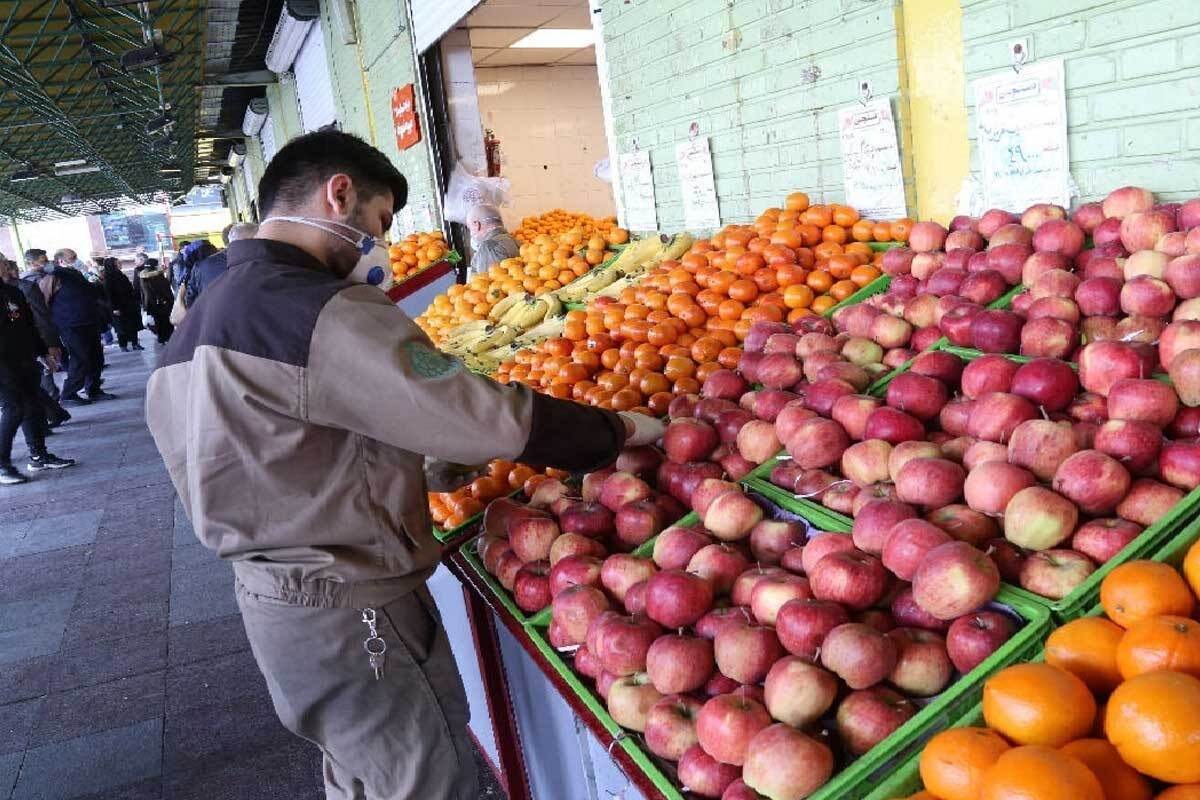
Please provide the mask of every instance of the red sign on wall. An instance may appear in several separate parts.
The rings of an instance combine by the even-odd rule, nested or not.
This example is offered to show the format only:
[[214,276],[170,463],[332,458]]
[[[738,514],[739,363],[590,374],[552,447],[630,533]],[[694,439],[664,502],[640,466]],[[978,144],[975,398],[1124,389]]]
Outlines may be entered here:
[[391,103],[393,125],[398,148],[404,151],[420,141],[420,129],[415,104],[414,85],[410,83],[393,91]]

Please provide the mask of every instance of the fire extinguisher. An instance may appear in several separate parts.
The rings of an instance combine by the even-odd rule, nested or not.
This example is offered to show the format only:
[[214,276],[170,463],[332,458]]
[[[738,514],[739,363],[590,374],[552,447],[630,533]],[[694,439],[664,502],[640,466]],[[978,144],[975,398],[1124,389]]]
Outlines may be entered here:
[[484,141],[487,166],[487,177],[501,177],[501,155],[500,140],[495,137],[494,132],[490,129],[485,129]]

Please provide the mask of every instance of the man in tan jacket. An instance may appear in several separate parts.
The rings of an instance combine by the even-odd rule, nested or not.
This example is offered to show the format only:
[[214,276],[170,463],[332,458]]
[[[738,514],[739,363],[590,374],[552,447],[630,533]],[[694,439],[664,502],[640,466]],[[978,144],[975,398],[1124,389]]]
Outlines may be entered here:
[[199,539],[233,564],[237,595],[249,639],[283,725],[322,747],[327,798],[475,798],[477,787],[465,696],[437,611],[424,584],[441,557],[427,511],[426,461],[473,465],[498,457],[572,470],[589,470],[612,461],[623,444],[654,440],[662,427],[640,414],[625,417],[492,382],[436,351],[418,327],[378,289],[360,282],[386,253],[377,242],[406,198],[406,181],[381,153],[353,136],[329,129],[299,137],[277,152],[258,186],[263,219],[257,238],[230,243],[228,274],[201,295],[167,346],[149,382],[146,407],[149,426]]

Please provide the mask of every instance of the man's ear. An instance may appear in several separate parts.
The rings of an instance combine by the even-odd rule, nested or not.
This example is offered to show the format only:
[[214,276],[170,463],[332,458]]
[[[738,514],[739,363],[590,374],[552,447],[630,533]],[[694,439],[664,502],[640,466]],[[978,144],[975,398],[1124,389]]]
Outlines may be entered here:
[[326,195],[324,199],[329,210],[339,217],[347,216],[354,190],[352,178],[343,173],[337,173],[329,178],[325,185]]

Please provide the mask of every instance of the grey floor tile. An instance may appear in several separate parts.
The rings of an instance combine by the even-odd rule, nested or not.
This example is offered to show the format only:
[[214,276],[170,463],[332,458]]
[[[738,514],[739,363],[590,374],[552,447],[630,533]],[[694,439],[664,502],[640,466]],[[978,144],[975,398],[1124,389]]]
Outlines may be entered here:
[[211,658],[248,649],[250,645],[239,613],[207,621],[182,624],[168,628],[168,662],[173,666]]
[[0,798],[7,798],[11,795],[12,789],[16,782],[24,756],[23,752],[0,756]]
[[219,563],[220,559],[215,552],[204,545],[198,540],[193,537],[185,543],[177,545],[172,549],[171,562],[172,571],[177,574],[200,567],[206,567],[211,568],[212,564]]
[[120,678],[161,670],[166,666],[166,632],[164,630],[124,638],[85,642],[61,651],[55,661],[54,671],[51,681],[51,690],[56,692],[100,684]]
[[180,572],[173,572],[170,601],[170,622],[171,626],[209,620],[237,613],[232,570],[228,563],[214,560],[211,564]]
[[36,520],[30,526],[22,538],[11,551],[13,555],[22,555],[52,551],[93,542],[95,538],[102,514],[98,509]]
[[84,579],[85,584],[100,584],[114,582],[125,583],[145,576],[171,570],[171,553],[166,538],[143,531],[124,536],[98,536]]
[[75,609],[68,621],[63,640],[63,647],[72,647],[83,642],[92,642],[164,631],[168,622],[168,603],[166,599],[141,600],[133,599],[122,602],[114,602]]
[[[3,677],[0,681],[0,705],[42,696],[48,692],[52,659],[48,655],[4,664],[1,673]],[[0,791],[0,799],[5,796]]]
[[240,698],[196,707],[178,714],[167,716],[164,746],[164,771],[168,776],[183,771],[211,770],[242,759],[251,754],[288,746],[294,737],[277,720],[269,699],[264,696],[252,699]]
[[247,757],[188,771],[179,771],[164,778],[164,796],[173,800],[316,800],[322,800],[325,796],[321,775],[321,756],[316,747],[298,738],[293,743]]
[[125,785],[161,774],[162,758],[162,719],[153,719],[31,749],[27,752],[12,800],[61,800]]
[[30,599],[0,602],[0,632],[49,622],[53,624],[66,621],[78,593],[72,589],[28,597]]
[[245,650],[201,661],[169,667],[166,676],[167,698],[166,711],[169,718],[200,707],[223,703],[229,700],[241,698],[253,701],[268,695],[265,681],[250,650]]
[[114,787],[98,792],[78,796],[75,800],[163,800],[163,779],[161,776],[143,780],[122,786]]
[[38,623],[0,632],[0,664],[21,661],[54,654],[59,650],[63,637],[66,624],[64,620],[59,624]]
[[92,550],[89,544],[49,552],[11,558],[0,562],[0,601],[21,600],[34,596],[65,590],[74,590],[81,584]]
[[29,746],[34,747],[128,725],[145,720],[161,718],[164,712],[165,670],[116,680],[95,686],[49,695],[44,699],[39,721],[30,739]]
[[43,699],[37,698],[0,706],[0,754],[8,754],[25,750],[35,727],[43,704]]

